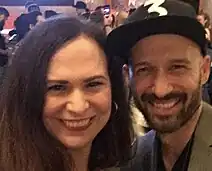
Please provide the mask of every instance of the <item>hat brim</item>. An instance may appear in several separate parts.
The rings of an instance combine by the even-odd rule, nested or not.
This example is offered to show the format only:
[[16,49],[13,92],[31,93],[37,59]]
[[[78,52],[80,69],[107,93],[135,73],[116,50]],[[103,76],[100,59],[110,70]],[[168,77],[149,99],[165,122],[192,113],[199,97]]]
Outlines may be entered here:
[[195,19],[187,17],[181,16],[161,16],[163,17],[152,18],[140,21],[137,21],[123,25],[119,27],[114,30],[108,35],[107,44],[107,50],[109,54],[126,58],[129,54],[132,47],[140,40],[144,38],[152,35],[165,34],[173,34],[180,35],[189,39],[195,42],[200,48],[202,53],[204,53],[206,44],[205,31],[202,25]]

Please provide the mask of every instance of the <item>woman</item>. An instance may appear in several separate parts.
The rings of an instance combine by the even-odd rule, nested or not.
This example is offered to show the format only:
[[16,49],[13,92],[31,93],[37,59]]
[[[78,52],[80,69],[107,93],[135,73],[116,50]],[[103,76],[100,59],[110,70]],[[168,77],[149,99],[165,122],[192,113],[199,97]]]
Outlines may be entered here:
[[89,171],[103,169],[123,164],[128,159],[130,152],[130,144],[132,141],[130,137],[131,129],[131,123],[127,105],[125,99],[124,85],[122,79],[121,72],[116,72],[116,62],[104,53],[105,36],[101,30],[91,24],[83,22],[73,18],[62,17],[48,20],[36,26],[32,30],[23,40],[22,44],[17,50],[11,64],[8,69],[7,75],[3,87],[0,104],[1,121],[0,126],[0,171]]

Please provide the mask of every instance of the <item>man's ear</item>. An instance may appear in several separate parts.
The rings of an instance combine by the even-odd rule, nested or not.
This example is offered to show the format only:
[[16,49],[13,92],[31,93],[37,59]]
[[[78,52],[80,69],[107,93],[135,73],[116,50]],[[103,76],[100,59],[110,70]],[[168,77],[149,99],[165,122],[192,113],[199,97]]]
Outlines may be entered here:
[[206,55],[203,59],[203,64],[201,70],[201,84],[203,85],[208,81],[210,73],[211,64],[211,60],[209,55]]
[[127,64],[124,64],[122,68],[123,78],[124,76],[124,81],[126,86],[129,87],[130,81],[129,72],[129,68]]

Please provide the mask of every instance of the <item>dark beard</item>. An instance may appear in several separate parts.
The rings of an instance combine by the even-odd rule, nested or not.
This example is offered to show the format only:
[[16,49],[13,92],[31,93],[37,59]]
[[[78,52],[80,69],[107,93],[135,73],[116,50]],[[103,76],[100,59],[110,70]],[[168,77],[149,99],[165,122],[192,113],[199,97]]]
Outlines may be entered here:
[[[184,93],[178,92],[174,92],[169,94],[162,98],[158,98],[155,94],[151,93],[145,93],[140,96],[142,97],[138,97],[134,91],[134,96],[135,104],[140,111],[141,111],[150,127],[160,133],[170,133],[174,132],[180,128],[188,122],[195,114],[201,103],[201,85],[199,82],[198,86],[193,92],[190,98]],[[178,103],[182,103],[182,108],[179,112],[175,114],[177,116],[176,117],[173,123],[169,122],[171,118],[170,117],[164,118],[163,119],[163,124],[160,124],[155,121],[152,115],[148,109],[147,105],[150,101],[154,102],[154,100],[167,100],[172,99],[175,98],[180,98],[180,102]]]

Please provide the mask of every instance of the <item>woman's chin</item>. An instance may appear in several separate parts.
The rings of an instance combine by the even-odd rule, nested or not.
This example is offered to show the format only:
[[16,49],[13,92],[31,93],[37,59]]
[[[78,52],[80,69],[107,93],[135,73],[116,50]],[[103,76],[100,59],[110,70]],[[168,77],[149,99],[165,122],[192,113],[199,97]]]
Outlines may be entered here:
[[90,148],[92,144],[92,142],[88,141],[84,140],[86,139],[80,138],[69,138],[65,140],[64,139],[61,143],[68,149],[77,150],[79,150],[83,148],[88,148],[88,147]]

